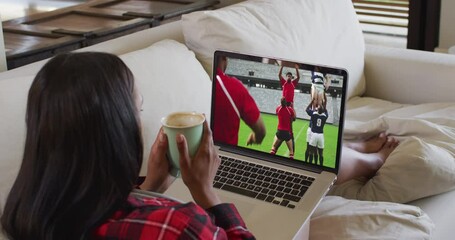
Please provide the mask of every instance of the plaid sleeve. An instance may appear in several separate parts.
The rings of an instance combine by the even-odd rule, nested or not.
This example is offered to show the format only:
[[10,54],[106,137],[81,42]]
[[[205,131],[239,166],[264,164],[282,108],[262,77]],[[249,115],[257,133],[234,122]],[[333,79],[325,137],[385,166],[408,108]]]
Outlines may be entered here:
[[[144,240],[149,239],[254,239],[254,237],[246,228],[235,207],[228,204],[221,204],[210,209],[207,212],[199,206],[193,203],[188,203],[182,204],[165,199],[159,198],[138,199],[130,198],[129,201],[133,207],[131,210],[122,209],[118,211],[109,219],[94,230],[92,238],[97,239],[125,240],[130,239]],[[213,214],[215,221],[208,215]]]
[[255,239],[252,233],[248,231],[244,222],[236,208],[233,204],[223,203],[210,208],[205,210],[212,215],[216,226],[222,228],[226,234],[228,239]]

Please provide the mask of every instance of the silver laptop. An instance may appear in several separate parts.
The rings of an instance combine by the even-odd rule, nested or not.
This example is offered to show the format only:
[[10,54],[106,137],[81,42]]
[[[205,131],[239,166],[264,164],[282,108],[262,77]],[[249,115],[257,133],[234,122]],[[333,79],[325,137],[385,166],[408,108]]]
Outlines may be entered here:
[[[250,231],[259,239],[292,239],[298,235],[303,225],[309,218],[322,199],[336,180],[340,161],[345,99],[348,76],[347,71],[343,69],[288,60],[222,51],[215,51],[214,58],[211,117],[210,124],[222,163],[218,170],[214,185],[221,199],[235,204]],[[184,200],[191,201],[191,196],[181,179],[177,179],[165,194]],[[264,124],[265,134],[261,144],[247,144],[253,126],[259,117]],[[243,97],[239,101],[239,95],[233,88],[241,86],[250,97]],[[230,126],[240,119],[239,126],[232,130]],[[290,88],[284,84],[293,84]],[[314,86],[320,83],[324,86]]]

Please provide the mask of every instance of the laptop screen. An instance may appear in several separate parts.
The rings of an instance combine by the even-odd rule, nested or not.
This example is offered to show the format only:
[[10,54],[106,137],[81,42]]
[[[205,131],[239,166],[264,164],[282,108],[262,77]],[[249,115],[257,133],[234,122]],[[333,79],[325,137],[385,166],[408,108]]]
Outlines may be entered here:
[[347,72],[343,69],[266,57],[257,56],[221,51],[216,51],[214,58],[211,123],[215,144],[220,145],[221,149],[247,155],[252,155],[267,160],[304,168],[309,166],[337,173],[341,149],[341,143],[347,76]]

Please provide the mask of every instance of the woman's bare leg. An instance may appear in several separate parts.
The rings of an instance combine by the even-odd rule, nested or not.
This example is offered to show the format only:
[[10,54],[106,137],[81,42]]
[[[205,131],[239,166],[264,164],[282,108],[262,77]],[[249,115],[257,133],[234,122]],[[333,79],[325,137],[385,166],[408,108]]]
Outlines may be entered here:
[[352,148],[343,146],[342,154],[340,162],[340,167],[336,184],[340,184],[352,179],[363,177],[371,178],[375,175],[378,170],[384,163],[386,159],[398,145],[398,141],[392,137],[387,137],[385,142],[381,148],[377,152],[373,153],[365,153],[359,152]]
[[365,141],[350,141],[352,142],[347,141],[343,144],[347,147],[362,153],[374,153],[379,151],[387,141],[387,137],[385,133],[383,132],[377,136],[369,139]]

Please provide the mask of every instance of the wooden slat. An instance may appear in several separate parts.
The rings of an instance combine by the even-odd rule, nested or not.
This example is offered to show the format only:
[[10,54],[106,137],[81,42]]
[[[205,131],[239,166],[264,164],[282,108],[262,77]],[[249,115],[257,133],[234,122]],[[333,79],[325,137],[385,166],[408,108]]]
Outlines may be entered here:
[[122,20],[129,20],[133,19],[133,17],[125,16],[125,11],[121,10],[108,9],[94,8],[90,7],[92,8],[81,8],[74,12],[76,12],[84,15],[98,17],[112,18]]
[[393,19],[408,19],[408,16],[400,16],[391,14],[383,13],[378,13],[362,12],[357,12],[358,15],[374,16],[379,17],[385,17]]
[[[43,57],[42,55],[36,53],[50,52],[58,50],[58,49],[70,46],[71,50],[79,49],[82,45],[82,39],[72,39],[68,36],[57,39],[39,39],[32,36],[27,35],[20,38],[12,39],[10,40],[21,41],[22,45],[18,46],[16,45],[6,47],[11,51],[7,51],[6,54],[7,61],[9,62],[26,57],[33,57],[37,60],[42,60],[48,56]],[[35,60],[32,61],[28,60],[23,60],[23,62],[28,63],[34,62]],[[29,44],[24,44],[24,42],[29,42]],[[25,48],[26,52],[23,51]],[[35,44],[38,42],[40,44]]]
[[150,18],[160,19],[161,20],[170,18],[194,11],[204,9],[208,7],[213,6],[220,2],[216,0],[182,1],[168,1],[158,0],[154,1],[128,0],[113,0],[109,1],[104,1],[97,5],[92,5],[93,8],[101,8],[121,10],[126,11],[125,16],[137,17]]
[[377,17],[386,18],[391,20],[391,22],[381,19],[377,20],[373,18],[368,20],[362,19],[360,21],[361,23],[378,25],[386,26],[399,27],[407,27],[407,23],[392,22],[395,20],[407,20],[409,17],[409,0],[395,0],[391,1],[369,0],[352,0],[355,9],[358,16],[373,17]]
[[114,28],[101,29],[93,32],[86,37],[84,43],[88,46],[119,37],[126,35],[158,25],[158,20],[152,19],[144,19],[139,22],[137,18],[133,20],[130,20],[130,22],[126,24],[119,25]]
[[56,35],[51,32],[57,28],[53,27],[41,26],[25,25],[10,25],[6,27],[3,28],[4,32],[18,33],[23,34],[29,34],[34,36],[51,37],[55,36]]
[[215,0],[199,0],[185,6],[183,6],[179,8],[177,8],[172,11],[163,11],[163,17],[164,19],[168,19],[173,17],[191,12],[203,9],[212,6],[219,3],[221,1]]
[[355,5],[359,4],[372,5],[390,6],[395,7],[403,7],[403,6],[407,7],[409,4],[409,0],[398,1],[390,2],[375,1],[361,0],[352,0],[352,1],[354,4]]
[[375,11],[381,11],[395,13],[404,14],[408,14],[409,11],[408,8],[402,9],[389,9],[381,7],[382,8],[370,6],[358,6],[354,5],[356,10],[360,10]]
[[393,23],[388,23],[376,21],[373,21],[361,20],[360,23],[370,24],[377,25],[387,26],[396,27],[407,27],[407,24]]
[[5,37],[5,47],[10,50],[6,53],[8,61],[21,58],[25,56],[30,56],[35,54],[39,52],[44,52],[58,48],[61,48],[66,46],[73,45],[77,47],[73,49],[79,48],[82,44],[83,38],[74,37],[70,36],[64,36],[56,34],[46,36],[41,34],[22,33],[18,31],[11,32],[7,30],[4,35]]
[[90,1],[91,2],[84,3],[70,7],[62,8],[48,12],[38,13],[40,14],[35,14],[3,22],[4,25],[9,25],[26,24],[30,22],[40,21],[41,20],[49,18],[53,18],[55,16],[66,13],[73,11],[71,10],[76,10],[80,8],[82,8],[86,6],[91,6],[89,5],[94,3]]
[[123,11],[124,16],[134,17],[149,18],[162,18],[163,12],[171,11],[182,6],[182,4],[178,4],[173,2],[149,1],[147,1],[119,0],[121,1],[116,1],[104,2],[100,4],[92,6],[93,9],[107,9],[112,10]]

